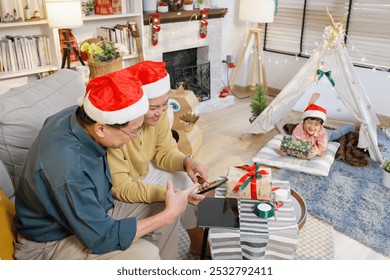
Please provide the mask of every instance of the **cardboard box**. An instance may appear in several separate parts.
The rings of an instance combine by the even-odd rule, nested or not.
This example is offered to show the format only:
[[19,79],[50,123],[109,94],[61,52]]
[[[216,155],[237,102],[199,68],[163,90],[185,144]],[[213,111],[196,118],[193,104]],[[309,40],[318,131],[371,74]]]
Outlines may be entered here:
[[202,144],[203,140],[203,135],[201,129],[196,125],[195,124],[193,128],[190,132],[186,132],[182,130],[177,131],[179,136],[178,146],[179,150],[185,154],[190,155],[195,155],[199,150]]
[[186,113],[193,113],[197,107],[199,103],[199,101],[195,94],[191,91],[185,90],[181,88],[177,89],[179,90],[170,90],[169,94],[168,95],[171,99],[175,100],[180,106],[180,110],[174,111],[174,121],[172,127],[172,129],[179,131],[179,130],[183,130],[185,129],[185,125],[184,123],[180,121],[180,116]]

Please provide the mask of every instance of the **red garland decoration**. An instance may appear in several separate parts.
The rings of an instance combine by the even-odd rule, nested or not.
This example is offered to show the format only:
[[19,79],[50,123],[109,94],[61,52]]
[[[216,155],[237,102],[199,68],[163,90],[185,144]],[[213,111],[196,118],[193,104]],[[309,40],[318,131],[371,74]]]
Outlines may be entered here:
[[151,22],[152,28],[152,32],[151,41],[153,46],[156,46],[158,43],[158,32],[162,31],[161,30],[160,21],[160,15],[157,13],[153,14],[152,13]]
[[207,22],[208,16],[208,11],[206,9],[202,9],[204,10],[201,10],[201,17],[200,34],[200,38],[205,39],[207,35],[207,31],[208,21]]

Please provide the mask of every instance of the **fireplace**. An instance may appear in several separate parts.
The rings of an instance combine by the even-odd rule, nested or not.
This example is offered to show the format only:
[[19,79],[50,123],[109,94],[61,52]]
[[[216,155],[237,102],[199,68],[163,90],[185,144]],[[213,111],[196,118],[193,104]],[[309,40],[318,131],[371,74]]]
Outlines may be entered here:
[[194,48],[169,52],[163,53],[163,61],[166,62],[166,67],[170,77],[172,89],[176,89],[180,86],[183,86],[185,90],[192,90],[200,102],[210,99],[210,62],[204,57],[208,57],[208,47],[202,47],[200,48]]
[[[168,71],[172,77],[176,76],[171,72],[179,69],[187,71],[186,67],[201,66],[201,69],[195,69],[195,74],[189,74],[195,78],[207,76],[205,84],[201,88],[209,88],[207,93],[201,91],[197,94],[194,90],[194,81],[192,83],[194,93],[202,100],[196,109],[196,113],[201,114],[225,108],[234,104],[234,97],[230,96],[223,98],[219,97],[220,92],[224,87],[222,79],[226,70],[222,62],[222,18],[217,19],[209,19],[207,37],[202,40],[199,36],[199,20],[190,20],[186,22],[162,23],[159,35],[158,44],[154,46],[151,43],[151,26],[145,25],[143,29],[144,42],[143,49],[145,60],[166,61],[167,63]],[[191,56],[191,63],[194,65],[177,65],[183,56]],[[167,54],[179,52],[179,59],[176,58],[172,65],[168,59]],[[173,89],[178,88],[176,84],[181,82],[174,81],[172,85]],[[209,68],[205,71],[203,67]],[[196,55],[192,54],[196,51]],[[193,58],[196,57],[196,62]]]

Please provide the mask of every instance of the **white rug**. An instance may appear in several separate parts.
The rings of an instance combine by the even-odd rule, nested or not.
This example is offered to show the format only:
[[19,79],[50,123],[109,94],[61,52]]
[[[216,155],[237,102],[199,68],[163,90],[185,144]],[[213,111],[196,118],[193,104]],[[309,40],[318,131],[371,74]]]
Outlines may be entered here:
[[[334,260],[333,230],[333,227],[326,223],[309,214],[308,215],[304,226],[299,233],[299,244],[294,259],[297,260]],[[180,226],[179,251],[179,255],[178,259],[183,260],[196,260],[200,257],[189,252],[189,238],[186,231]]]
[[304,227],[300,230],[299,235],[299,240],[298,247],[296,251],[294,259],[297,260],[334,260],[333,228],[332,226],[313,216],[308,214]]

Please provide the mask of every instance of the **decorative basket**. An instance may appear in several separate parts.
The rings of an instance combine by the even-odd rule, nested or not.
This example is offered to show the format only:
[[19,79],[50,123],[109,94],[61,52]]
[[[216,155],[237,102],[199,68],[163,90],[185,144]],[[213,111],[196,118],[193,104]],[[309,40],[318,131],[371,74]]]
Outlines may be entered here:
[[120,57],[108,62],[93,62],[89,59],[88,63],[90,70],[90,77],[91,79],[95,77],[111,73],[112,72],[118,71],[122,69],[122,57]]
[[[90,71],[90,77],[91,79],[95,77],[111,73],[112,72],[118,71],[122,69],[122,57],[119,57],[110,61],[94,62],[93,59],[93,53],[88,59],[88,64]],[[88,44],[94,43],[98,45],[98,46],[105,43],[109,43],[109,44],[113,45],[113,43],[109,41],[106,41],[94,38],[90,38],[92,39],[85,40],[81,45],[85,43],[90,43]]]

